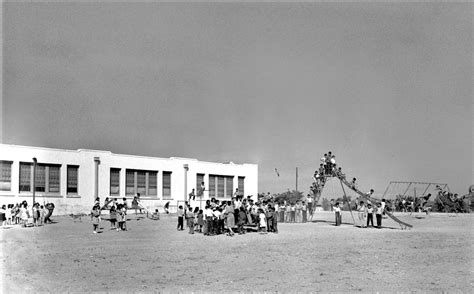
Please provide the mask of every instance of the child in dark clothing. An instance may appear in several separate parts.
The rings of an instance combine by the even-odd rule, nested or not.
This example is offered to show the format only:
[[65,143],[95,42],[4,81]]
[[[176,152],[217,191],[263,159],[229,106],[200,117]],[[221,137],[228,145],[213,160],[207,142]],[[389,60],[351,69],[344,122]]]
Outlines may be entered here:
[[109,217],[111,228],[112,229],[116,229],[117,214],[115,206],[113,206],[110,208]]
[[272,228],[273,233],[278,233],[278,225],[277,227],[278,222],[278,218],[279,212],[274,209],[276,208],[272,207],[271,209],[273,216]]
[[184,227],[184,212],[183,207],[184,206],[180,205],[177,212],[178,220],[177,230],[184,230],[183,225]]
[[373,222],[373,213],[374,211],[371,204],[368,204],[367,207],[367,227],[369,226],[369,222],[373,228],[374,225]]
[[198,211],[197,218],[198,232],[201,233],[202,233],[202,229],[204,224],[204,218],[203,211],[202,209]]
[[239,210],[238,223],[238,234],[245,234],[244,226],[247,220],[247,215],[244,207],[242,205]]
[[269,207],[269,208],[265,214],[266,219],[267,223],[267,231],[269,232],[273,232],[273,215],[272,210],[271,212],[272,207]]

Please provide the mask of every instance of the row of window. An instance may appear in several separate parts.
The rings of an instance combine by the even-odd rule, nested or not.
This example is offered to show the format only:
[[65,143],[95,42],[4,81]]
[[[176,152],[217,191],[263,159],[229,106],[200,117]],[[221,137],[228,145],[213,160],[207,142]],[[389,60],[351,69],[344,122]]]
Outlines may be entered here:
[[[125,180],[125,195],[134,195],[138,193],[145,196],[158,196],[158,171],[126,169]],[[37,164],[35,182],[35,191],[40,192],[56,194],[60,193],[60,171],[61,165],[53,164]],[[233,194],[233,176],[209,175],[209,197],[230,198]],[[19,179],[19,192],[32,192],[33,182],[33,163],[28,163],[20,162]],[[75,165],[67,165],[67,171],[66,190],[68,195],[78,195],[78,174],[79,166]],[[0,191],[11,191],[11,161],[0,161]],[[120,196],[120,168],[110,168],[110,196]],[[171,172],[162,171],[162,194],[164,199],[171,199]],[[240,193],[244,196],[244,177],[238,177],[238,188]],[[196,178],[196,182],[198,186],[204,181],[204,174],[197,174]]]

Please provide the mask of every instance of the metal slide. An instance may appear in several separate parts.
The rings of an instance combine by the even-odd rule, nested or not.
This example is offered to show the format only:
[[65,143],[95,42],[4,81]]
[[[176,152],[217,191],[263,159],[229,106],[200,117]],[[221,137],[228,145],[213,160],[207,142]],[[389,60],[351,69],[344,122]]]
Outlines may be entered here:
[[[351,184],[344,178],[339,175],[336,174],[336,177],[338,177],[342,183],[343,183],[348,187],[360,195],[365,200],[370,202],[375,203],[379,202],[379,200],[369,196],[365,194],[356,188],[351,186]],[[408,228],[412,228],[413,226],[407,223],[402,221],[391,213],[392,212],[388,211],[386,207],[385,207],[384,211],[387,215],[401,226],[402,230]]]

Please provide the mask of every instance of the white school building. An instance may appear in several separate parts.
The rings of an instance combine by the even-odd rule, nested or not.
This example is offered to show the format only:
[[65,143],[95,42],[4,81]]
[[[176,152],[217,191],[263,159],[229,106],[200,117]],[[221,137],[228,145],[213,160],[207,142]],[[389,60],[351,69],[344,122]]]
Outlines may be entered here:
[[[165,203],[169,202],[171,212],[175,211],[178,204],[182,204],[194,188],[196,193],[204,181],[205,191],[201,199],[204,201],[213,197],[220,200],[230,200],[236,189],[246,196],[252,195],[255,200],[258,192],[258,164],[243,164],[206,162],[195,159],[173,157],[163,158],[116,154],[108,151],[86,150],[69,150],[2,144],[0,144],[0,204],[15,204],[26,200],[30,206],[35,195],[35,201],[41,204],[53,202],[56,208],[54,214],[89,213],[96,197],[100,197],[102,205],[106,197],[122,199],[126,197],[130,206],[134,195],[140,193],[141,203],[150,210],[158,209],[162,214]],[[192,206],[199,206],[198,196],[195,201],[191,202]],[[32,168],[36,159],[36,168]]]

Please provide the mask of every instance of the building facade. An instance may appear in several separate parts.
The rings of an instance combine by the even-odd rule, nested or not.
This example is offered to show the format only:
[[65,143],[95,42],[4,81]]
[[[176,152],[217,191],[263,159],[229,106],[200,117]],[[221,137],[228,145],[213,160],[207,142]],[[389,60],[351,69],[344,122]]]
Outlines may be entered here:
[[205,189],[202,197],[196,197],[191,206],[205,205],[200,202],[214,197],[220,200],[230,200],[236,189],[244,195],[257,197],[258,187],[258,164],[217,163],[185,158],[162,158],[115,154],[108,151],[84,150],[68,150],[0,144],[0,204],[15,204],[26,200],[30,206],[35,196],[35,203],[55,203],[55,214],[89,213],[96,197],[101,197],[101,204],[106,197],[131,200],[138,192],[142,203],[147,209],[158,209],[163,213],[163,206],[168,202],[172,212],[187,199],[193,188],[197,195],[203,181]]

